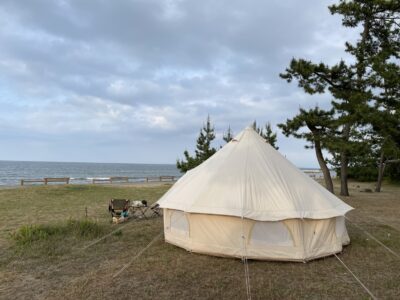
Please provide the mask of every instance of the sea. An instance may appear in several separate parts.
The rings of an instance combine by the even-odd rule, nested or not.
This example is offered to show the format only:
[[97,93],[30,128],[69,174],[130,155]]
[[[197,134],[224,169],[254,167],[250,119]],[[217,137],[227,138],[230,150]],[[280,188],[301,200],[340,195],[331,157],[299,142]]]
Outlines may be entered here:
[[[0,161],[0,186],[11,186],[20,185],[20,179],[42,179],[46,177],[70,177],[70,184],[80,184],[91,183],[93,179],[103,180],[112,177],[128,177],[130,182],[143,182],[148,177],[171,176],[178,177],[183,176],[174,164],[147,164],[125,163],[98,163],[76,162],[60,162],[16,161]],[[300,168],[306,173],[314,179],[319,179],[323,178],[322,172],[318,169],[312,168]],[[331,174],[333,178],[337,175],[333,170]]]
[[60,162],[16,161],[0,161],[0,186],[12,186],[19,185],[21,179],[41,179],[47,177],[70,177],[70,184],[80,184],[91,183],[93,178],[100,179],[106,179],[110,177],[128,177],[130,182],[139,182],[144,181],[146,177],[171,176],[179,177],[182,175],[175,164],[145,164],[123,163],[97,163],[75,162]]

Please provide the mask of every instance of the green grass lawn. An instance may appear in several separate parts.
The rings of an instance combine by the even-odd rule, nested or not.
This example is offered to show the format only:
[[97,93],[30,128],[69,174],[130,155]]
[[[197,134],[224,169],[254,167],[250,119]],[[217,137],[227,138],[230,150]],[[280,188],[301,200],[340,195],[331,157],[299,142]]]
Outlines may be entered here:
[[[163,242],[162,228],[162,218],[139,219],[116,225],[111,224],[107,209],[109,198],[147,199],[151,204],[167,191],[170,185],[164,185],[143,187],[137,186],[68,185],[64,186],[43,186],[8,189],[0,189],[0,299],[97,299],[101,298],[130,299],[246,299],[246,292],[243,263],[236,259],[214,257],[191,253]],[[370,290],[379,299],[400,299],[400,258],[390,253],[359,228],[365,229],[400,256],[400,186],[384,185],[382,193],[366,193],[360,191],[373,185],[366,183],[350,183],[352,196],[342,199],[357,209],[348,214],[349,221],[347,225],[351,242],[339,256]],[[369,299],[368,295],[334,256],[305,263],[249,261],[251,292],[253,299]],[[125,267],[118,277],[113,276]],[[85,207],[89,215],[86,219]]]

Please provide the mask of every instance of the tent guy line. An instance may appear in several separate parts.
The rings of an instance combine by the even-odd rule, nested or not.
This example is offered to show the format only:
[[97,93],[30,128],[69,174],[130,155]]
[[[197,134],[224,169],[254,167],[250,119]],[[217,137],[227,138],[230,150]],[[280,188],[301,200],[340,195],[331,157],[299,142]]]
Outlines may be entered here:
[[[144,251],[148,249],[151,245],[153,245],[158,238],[164,233],[164,230],[162,230],[161,233],[160,233],[153,238],[149,243],[132,258],[130,262],[129,262],[117,272],[113,275],[113,279],[119,275],[130,266],[133,262],[135,260],[140,256],[142,255]],[[175,220],[174,223],[178,222],[183,216],[181,216]]]
[[364,289],[372,298],[372,299],[376,300],[379,299],[372,294],[372,293],[361,281],[351,270],[337,255],[336,252],[334,255],[339,261],[350,273],[356,280]]
[[85,250],[90,247],[105,239],[106,237],[110,236],[118,231],[122,229],[128,225],[135,222],[137,220],[133,220],[133,221],[127,223],[119,227],[113,231],[105,235],[94,241],[83,247],[78,249],[78,251],[82,251]]
[[395,256],[400,259],[400,255],[385,245],[371,234],[367,231],[356,224],[346,217],[345,217],[349,222],[360,230],[362,231],[372,239],[375,241],[383,247],[389,252]]
[[248,261],[247,257],[243,257],[244,270],[245,274],[245,281],[246,289],[247,299],[250,300],[251,300],[251,292],[250,279],[249,270]]
[[126,264],[117,272],[114,274],[112,278],[114,279],[115,278],[125,271],[134,261],[138,258],[150,247],[163,235],[163,230],[158,234],[143,248]]
[[399,233],[400,233],[400,229],[399,229],[396,227],[393,226],[395,225],[389,224],[375,217],[371,216],[368,216],[373,219],[377,222],[382,224],[383,225],[387,226],[391,228],[395,231]]

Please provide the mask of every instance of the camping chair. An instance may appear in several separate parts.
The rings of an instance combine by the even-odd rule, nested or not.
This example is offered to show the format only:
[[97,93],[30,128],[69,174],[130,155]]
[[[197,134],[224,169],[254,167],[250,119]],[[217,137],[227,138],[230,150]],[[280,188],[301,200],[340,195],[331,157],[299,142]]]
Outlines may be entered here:
[[130,207],[130,211],[132,212],[132,216],[140,218],[144,218],[147,219],[146,212],[148,208],[147,201],[145,200],[134,200],[133,202],[132,200]]
[[128,199],[111,199],[109,205],[109,212],[110,212],[112,217],[119,217],[124,212],[128,212],[128,210],[130,206],[130,200]]
[[162,209],[158,203],[154,203],[150,208],[151,212],[152,210],[152,215],[150,216],[154,217],[153,216],[157,217],[162,216]]

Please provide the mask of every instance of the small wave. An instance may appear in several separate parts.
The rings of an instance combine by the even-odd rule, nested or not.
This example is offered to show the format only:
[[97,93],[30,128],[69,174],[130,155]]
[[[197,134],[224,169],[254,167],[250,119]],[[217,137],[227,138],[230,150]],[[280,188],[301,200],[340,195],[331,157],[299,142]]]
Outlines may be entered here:
[[110,177],[89,177],[84,179],[89,180],[94,180],[92,179],[99,180],[110,180]]

